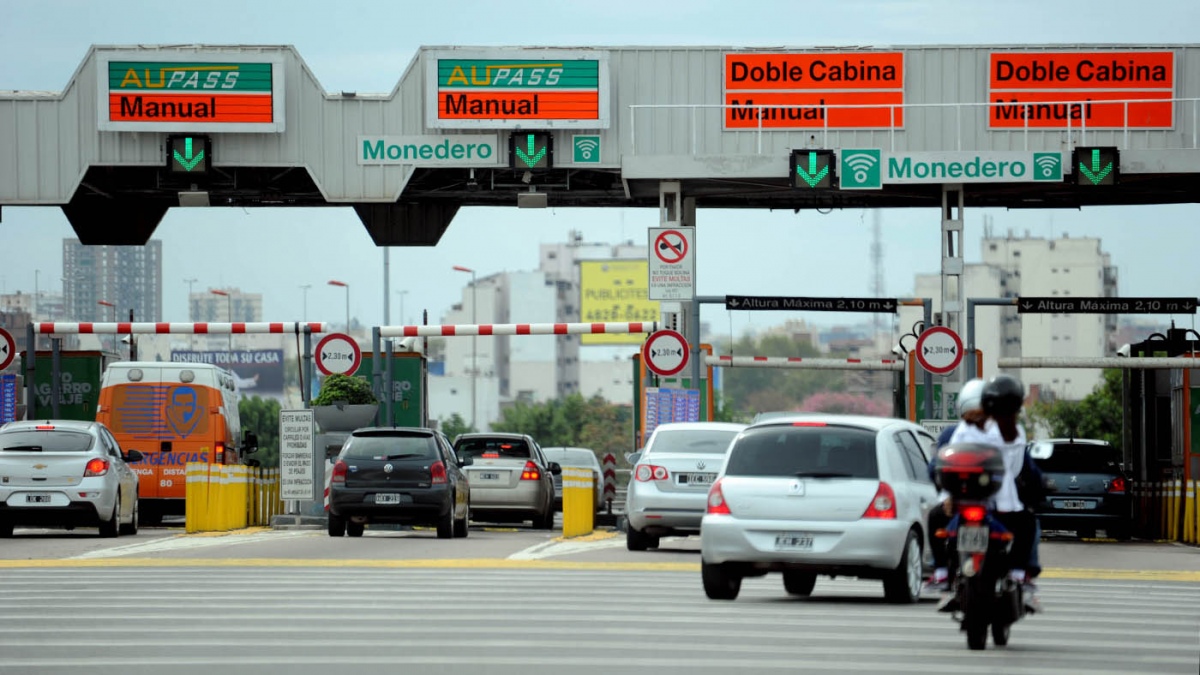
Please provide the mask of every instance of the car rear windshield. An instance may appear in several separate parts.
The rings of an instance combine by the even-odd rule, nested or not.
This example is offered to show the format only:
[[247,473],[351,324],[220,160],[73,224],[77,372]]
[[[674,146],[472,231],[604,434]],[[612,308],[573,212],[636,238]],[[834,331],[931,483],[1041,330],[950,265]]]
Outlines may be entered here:
[[[1115,448],[1105,445],[1056,443],[1050,448],[1039,444],[1030,452],[1043,472],[1062,473],[1116,473],[1120,471],[1121,455]],[[1049,451],[1049,457],[1044,456]]]
[[523,439],[501,438],[461,438],[455,448],[456,454],[460,457],[482,457],[506,459],[528,459],[532,457],[530,447]]
[[764,427],[746,432],[733,447],[726,468],[726,475],[781,477],[788,476],[836,477],[877,479],[876,432],[869,430],[850,427],[829,426],[817,427],[781,425]]
[[62,430],[53,431],[16,431],[0,434],[0,452],[87,452],[92,446],[94,437],[87,433]]
[[593,452],[589,450],[581,449],[542,449],[548,460],[557,462],[561,465],[577,467],[593,468],[597,461]]
[[391,432],[354,434],[346,442],[341,454],[342,459],[369,459],[386,460],[409,459],[433,459],[437,457],[437,446],[434,438],[426,434],[408,434]]
[[656,432],[645,454],[680,453],[723,454],[728,450],[730,444],[739,432],[735,430],[717,429],[691,429],[669,430],[663,429]]

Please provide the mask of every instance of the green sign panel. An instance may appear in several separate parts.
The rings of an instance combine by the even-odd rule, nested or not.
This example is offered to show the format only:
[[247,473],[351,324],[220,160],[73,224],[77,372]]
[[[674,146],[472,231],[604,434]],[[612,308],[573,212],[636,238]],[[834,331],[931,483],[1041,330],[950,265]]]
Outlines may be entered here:
[[[402,427],[421,427],[427,424],[423,414],[423,359],[416,353],[393,355],[392,396],[393,424]],[[371,379],[372,371],[373,353],[363,353],[360,366],[353,375]],[[381,409],[380,424],[387,422]]]
[[533,60],[529,59],[501,60],[490,59],[478,60],[438,59],[438,88],[461,87],[465,88],[538,89],[596,89],[599,85],[599,62],[595,60]]
[[933,414],[928,414],[923,384],[917,383],[916,388],[916,420],[931,419],[957,420],[957,393],[950,393],[948,397],[943,397],[943,388],[941,384],[934,384],[933,394],[934,406]]
[[882,189],[882,151],[878,149],[854,149],[841,152],[841,163],[843,167],[843,174],[841,178],[841,187],[848,189]]
[[573,162],[576,164],[597,164],[601,162],[601,137],[598,135],[575,135],[573,138]]
[[[59,404],[58,419],[95,421],[102,373],[108,361],[100,352],[87,351],[83,352],[64,352],[60,353]],[[52,356],[50,351],[38,351],[36,355],[34,382],[35,388],[32,417],[36,419],[53,419]],[[25,373],[24,355],[22,355],[21,374]]]
[[272,63],[162,62],[111,61],[108,65],[109,91],[114,93],[123,91],[166,92],[235,92],[260,93],[272,91]]

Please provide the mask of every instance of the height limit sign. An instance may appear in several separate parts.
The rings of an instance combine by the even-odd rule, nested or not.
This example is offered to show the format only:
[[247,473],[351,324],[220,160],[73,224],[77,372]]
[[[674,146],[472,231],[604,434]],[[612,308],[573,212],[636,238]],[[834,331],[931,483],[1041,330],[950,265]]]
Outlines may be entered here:
[[674,228],[650,228],[648,237],[650,251],[648,268],[649,272],[649,300],[691,300],[695,293],[695,267],[694,263],[695,227],[676,227]]

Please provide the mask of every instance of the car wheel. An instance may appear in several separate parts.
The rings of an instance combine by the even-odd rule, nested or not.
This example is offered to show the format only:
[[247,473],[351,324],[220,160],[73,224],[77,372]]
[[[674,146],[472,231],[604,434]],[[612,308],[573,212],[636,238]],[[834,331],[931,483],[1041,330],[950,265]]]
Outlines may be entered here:
[[533,524],[536,529],[549,530],[554,530],[554,518],[555,512],[551,504],[543,513],[535,517]]
[[365,523],[350,521],[346,522],[346,534],[350,537],[362,537],[365,529]]
[[1082,539],[1092,539],[1096,538],[1096,531],[1093,529],[1081,529],[1076,531],[1077,538]]
[[131,521],[127,524],[120,525],[120,534],[125,535],[135,535],[138,533],[139,521],[139,501],[135,496],[133,507]]
[[0,538],[10,538],[13,536],[14,528],[13,523],[5,521],[0,521]]
[[815,586],[817,575],[814,573],[810,573],[794,570],[784,570],[782,574],[783,578],[783,584],[786,592],[791,595],[806,597],[810,596]]
[[626,533],[627,537],[627,549],[631,551],[645,551],[650,548],[657,548],[659,544],[659,538],[654,536],[649,535],[642,531],[638,531],[630,525],[627,529]]
[[921,548],[915,531],[910,530],[906,539],[901,559],[896,569],[890,572],[883,580],[885,599],[890,602],[900,604],[909,604],[917,602],[920,596],[922,576]]
[[163,516],[158,507],[148,505],[141,510],[139,516],[140,520],[140,524],[150,527],[157,527],[161,525]]
[[735,600],[739,593],[742,580],[740,576],[733,572],[726,566],[719,564],[702,563],[702,580],[705,592],[708,598],[714,600]]
[[119,511],[120,496],[119,492],[112,511],[111,518],[107,521],[101,522],[99,526],[99,536],[105,538],[113,538],[118,537],[120,532]]
[[452,504],[444,517],[440,517],[436,527],[437,533],[437,538],[442,539],[449,539],[453,537],[454,533],[454,509]]
[[463,518],[455,521],[454,528],[454,538],[466,538],[469,534],[470,508],[470,504],[468,500]]
[[332,513],[329,513],[328,518],[328,533],[330,537],[342,537],[346,532],[346,522],[343,518]]
[[1129,541],[1132,537],[1132,528],[1127,524],[1122,524],[1120,525],[1115,525],[1107,529],[1106,530],[1106,534],[1111,538],[1120,541]]
[[1009,640],[1011,627],[1011,624],[1001,624],[993,623],[991,627],[991,631],[994,644],[997,646],[1006,646]]

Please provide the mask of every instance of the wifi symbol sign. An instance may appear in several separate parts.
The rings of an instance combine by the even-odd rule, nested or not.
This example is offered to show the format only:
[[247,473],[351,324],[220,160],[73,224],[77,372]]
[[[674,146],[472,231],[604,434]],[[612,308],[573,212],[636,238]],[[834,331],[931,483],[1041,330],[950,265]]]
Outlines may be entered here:
[[1033,176],[1035,181],[1061,181],[1063,178],[1062,158],[1061,153],[1051,152],[1038,152],[1033,154],[1034,171]]
[[600,136],[596,135],[577,135],[573,137],[573,161],[577,164],[585,163],[598,164],[601,160],[601,153]]
[[843,173],[841,184],[841,189],[878,189],[882,188],[881,169],[881,149],[848,149],[841,152],[841,163],[848,170]]

